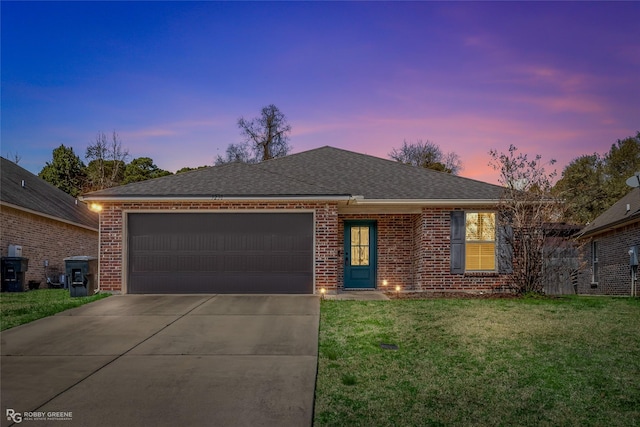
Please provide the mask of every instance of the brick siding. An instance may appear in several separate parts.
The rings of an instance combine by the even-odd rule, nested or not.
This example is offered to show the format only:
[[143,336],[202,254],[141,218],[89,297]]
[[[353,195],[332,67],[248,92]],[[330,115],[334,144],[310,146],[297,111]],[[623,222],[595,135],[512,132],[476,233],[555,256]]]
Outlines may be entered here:
[[[40,288],[46,288],[46,277],[63,274],[65,269],[64,258],[77,255],[98,256],[98,232],[6,206],[2,206],[0,212],[0,228],[2,232],[0,238],[0,252],[2,256],[8,256],[8,245],[20,245],[23,249],[22,256],[29,259],[27,272],[25,272],[25,289],[29,281],[41,282]],[[49,263],[48,267],[43,266],[46,259]]]
[[[390,214],[386,215],[380,214],[373,215],[357,214],[340,214],[338,218],[338,233],[341,256],[344,252],[344,222],[355,220],[375,221],[377,228],[377,289],[384,289],[382,281],[387,280],[387,288],[392,289],[400,285],[402,289],[412,289],[414,284],[413,261],[413,245],[412,224],[414,215],[406,214]],[[339,287],[343,288],[344,278],[344,261],[342,255],[338,276]]]
[[475,292],[492,290],[503,285],[504,277],[496,274],[476,274],[454,275],[450,273],[450,208],[424,208],[421,214],[338,214],[338,205],[334,202],[229,202],[222,201],[186,202],[150,202],[104,203],[100,224],[102,240],[100,246],[100,288],[105,291],[123,292],[124,249],[123,244],[125,212],[146,211],[180,211],[279,210],[291,210],[302,209],[315,211],[315,289],[325,288],[330,292],[342,289],[344,271],[343,250],[344,220],[366,220],[377,221],[377,288],[383,290],[382,281],[387,280],[390,289],[400,286],[402,290],[463,291]]
[[[640,247],[640,221],[636,223],[609,231],[590,238],[582,248],[582,255],[583,267],[578,276],[578,294],[603,295],[631,295],[631,283],[628,251],[632,245]],[[598,248],[599,280],[597,284],[592,284],[591,242],[597,241]]]
[[125,212],[143,211],[147,212],[172,210],[181,211],[196,211],[263,210],[294,210],[298,209],[315,210],[316,233],[315,238],[315,284],[317,289],[324,287],[330,290],[335,290],[338,278],[338,252],[339,248],[337,204],[320,202],[297,203],[277,202],[234,202],[213,201],[209,202],[156,202],[104,203],[101,218],[100,228],[102,237],[100,247],[100,290],[117,293],[123,291],[123,266],[124,258],[123,237]]
[[414,248],[415,289],[425,291],[490,292],[504,287],[507,276],[491,273],[476,273],[450,274],[450,213],[454,208],[423,208],[422,214],[415,217],[413,222]]

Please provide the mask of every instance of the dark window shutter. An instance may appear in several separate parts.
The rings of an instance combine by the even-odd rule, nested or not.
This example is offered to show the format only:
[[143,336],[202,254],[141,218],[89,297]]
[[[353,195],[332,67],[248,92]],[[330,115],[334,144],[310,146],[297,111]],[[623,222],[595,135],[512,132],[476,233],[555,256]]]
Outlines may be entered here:
[[513,228],[509,225],[502,225],[499,227],[498,244],[498,265],[499,273],[504,274],[509,274],[513,273],[513,267],[512,263],[513,257]]
[[450,272],[453,274],[464,274],[465,260],[465,216],[464,211],[450,211],[450,217],[451,227],[450,231],[451,259]]

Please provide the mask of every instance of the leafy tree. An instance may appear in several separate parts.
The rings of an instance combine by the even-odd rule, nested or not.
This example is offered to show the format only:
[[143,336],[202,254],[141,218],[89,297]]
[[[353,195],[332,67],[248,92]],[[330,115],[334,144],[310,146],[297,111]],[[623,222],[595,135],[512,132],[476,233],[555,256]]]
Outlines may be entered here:
[[608,205],[608,198],[604,187],[603,160],[598,153],[577,157],[570,164],[566,166],[562,174],[562,178],[556,183],[553,189],[554,195],[567,201],[568,208],[565,220],[576,224],[585,224],[596,218]]
[[114,130],[110,139],[102,132],[98,133],[93,144],[88,146],[86,152],[85,157],[89,162],[87,169],[87,180],[85,191],[93,191],[116,186],[121,184],[124,178],[124,169],[126,165],[126,160],[129,156],[128,151],[122,148],[122,144],[120,138]]
[[626,185],[625,180],[640,170],[640,131],[636,136],[619,140],[611,146],[610,151],[603,156],[596,153],[576,158],[563,170],[562,177],[555,185],[553,191],[556,196],[565,199],[567,207],[565,220],[579,224],[585,224],[593,220],[631,190]]
[[123,184],[142,181],[169,175],[171,175],[171,172],[158,168],[158,166],[154,164],[152,159],[148,157],[140,157],[132,160],[124,169]]
[[609,199],[609,207],[629,192],[630,188],[626,184],[626,180],[636,172],[640,170],[640,132],[638,132],[635,137],[629,137],[622,140],[618,140],[616,144],[612,144],[610,150],[606,156],[604,169],[605,177],[605,189]]
[[[495,150],[490,151],[490,166],[500,172],[499,181],[504,186],[504,192],[499,204],[499,218],[508,231],[502,237],[512,251],[501,252],[499,256],[509,256],[512,260],[511,287],[518,293],[543,293],[545,260],[551,258],[564,247],[559,240],[551,238],[548,225],[556,221],[562,215],[563,203],[551,195],[552,182],[556,175],[555,171],[546,173],[540,154],[531,161],[527,154],[519,153],[517,148],[511,144],[508,153],[499,153]],[[556,163],[551,159],[550,164]]]
[[245,141],[239,144],[230,144],[227,149],[225,158],[218,156],[215,162],[216,165],[233,162],[253,163],[286,156],[291,149],[288,141],[291,128],[287,121],[286,117],[275,105],[271,104],[263,108],[259,117],[248,120],[243,117],[238,119],[238,126]]
[[176,174],[178,174],[195,170],[197,170],[209,167],[210,166],[199,166],[195,168],[188,167],[184,167],[176,171]]
[[453,152],[444,154],[438,145],[430,141],[425,141],[419,140],[413,143],[404,140],[402,147],[393,149],[389,154],[390,158],[399,162],[412,165],[444,172],[457,175],[462,168],[462,164],[458,155]]
[[65,192],[75,197],[81,193],[83,184],[85,177],[85,166],[79,157],[74,153],[73,148],[62,145],[53,150],[53,157],[51,162],[47,162],[39,174],[39,177]]

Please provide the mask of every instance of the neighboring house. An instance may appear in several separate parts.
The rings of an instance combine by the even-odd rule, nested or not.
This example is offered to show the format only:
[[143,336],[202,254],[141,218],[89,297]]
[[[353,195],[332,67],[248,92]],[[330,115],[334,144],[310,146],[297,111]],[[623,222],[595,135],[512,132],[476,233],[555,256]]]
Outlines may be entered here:
[[485,292],[503,288],[510,272],[510,260],[500,261],[502,239],[495,212],[503,187],[331,147],[324,147],[256,164],[232,163],[89,193],[82,200],[102,205],[100,253],[100,288],[105,291],[132,293],[313,293],[345,290],[371,289]]
[[25,275],[25,286],[29,281],[40,282],[44,288],[47,277],[53,278],[54,283],[60,274],[64,274],[64,258],[79,255],[98,256],[98,215],[90,211],[85,204],[79,201],[14,163],[4,158],[0,158],[1,185],[0,190],[0,254],[4,257],[8,256],[8,245],[22,246],[22,256],[28,259],[28,270]]
[[578,237],[583,244],[583,266],[579,274],[578,283],[578,293],[583,294],[616,295],[631,295],[630,255],[629,250],[633,247],[637,247],[640,251],[640,188],[635,188],[583,229]]

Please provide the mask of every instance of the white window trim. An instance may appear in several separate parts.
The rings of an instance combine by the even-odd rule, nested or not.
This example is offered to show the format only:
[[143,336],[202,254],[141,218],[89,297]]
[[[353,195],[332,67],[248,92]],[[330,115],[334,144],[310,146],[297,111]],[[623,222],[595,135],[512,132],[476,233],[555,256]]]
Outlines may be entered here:
[[[497,212],[489,210],[478,210],[476,211],[465,211],[465,253],[464,258],[465,267],[464,271],[470,273],[493,273],[498,272],[499,269],[497,252],[498,254],[498,235]],[[488,243],[491,241],[468,241],[466,238],[466,232],[467,214],[479,214],[481,213],[494,213],[494,229],[495,227],[493,245],[494,243],[494,269],[488,270],[470,270],[466,268],[466,258],[468,254],[467,247],[468,242],[477,243]]]

